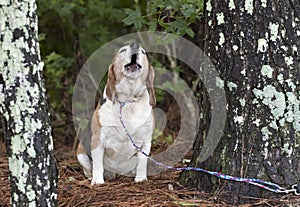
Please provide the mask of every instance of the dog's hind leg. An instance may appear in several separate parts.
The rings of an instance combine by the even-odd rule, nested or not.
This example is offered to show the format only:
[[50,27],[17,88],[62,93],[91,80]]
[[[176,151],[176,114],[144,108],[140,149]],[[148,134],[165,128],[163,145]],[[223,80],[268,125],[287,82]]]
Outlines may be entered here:
[[89,180],[92,179],[92,163],[90,158],[87,154],[84,148],[81,144],[81,142],[78,146],[77,151],[77,158],[79,162],[82,166],[83,168],[84,174]]

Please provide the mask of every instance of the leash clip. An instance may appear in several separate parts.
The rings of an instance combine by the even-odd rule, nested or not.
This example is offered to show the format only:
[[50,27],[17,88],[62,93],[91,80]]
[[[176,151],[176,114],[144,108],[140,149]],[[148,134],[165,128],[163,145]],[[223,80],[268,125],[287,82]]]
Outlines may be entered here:
[[292,190],[293,188],[294,190],[295,195],[296,195],[300,196],[300,180],[298,183],[292,186]]
[[276,192],[280,193],[284,193],[288,194],[289,193],[293,193],[298,196],[300,196],[300,180],[299,182],[291,187],[291,189],[281,188]]

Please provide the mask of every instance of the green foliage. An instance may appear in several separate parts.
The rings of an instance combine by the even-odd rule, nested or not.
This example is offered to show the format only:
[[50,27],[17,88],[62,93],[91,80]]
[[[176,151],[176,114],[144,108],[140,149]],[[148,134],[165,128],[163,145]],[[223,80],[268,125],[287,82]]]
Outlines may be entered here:
[[139,7],[138,7],[134,10],[129,8],[125,9],[124,10],[127,15],[128,15],[127,17],[123,19],[124,24],[127,25],[131,25],[133,24],[136,29],[139,30],[141,29],[143,25],[147,24],[147,21],[141,17],[141,11]]
[[152,145],[156,145],[158,146],[163,144],[170,145],[174,142],[174,140],[172,136],[172,135],[168,134],[170,135],[163,135],[165,134],[161,131],[157,129],[155,129],[154,132],[152,141]]
[[80,51],[87,57],[102,45],[119,35],[127,33],[126,29],[120,30],[122,26],[121,20],[123,19],[124,13],[121,8],[130,5],[128,1],[115,0],[111,1],[88,0],[90,1],[76,0],[65,1],[63,0],[56,0],[50,1],[38,0],[38,10],[40,31],[47,34],[46,39],[43,45],[42,52],[48,54],[53,51],[54,51],[65,56],[73,56],[74,51],[76,44],[79,44]]
[[[60,111],[60,117],[66,116],[65,115],[60,109],[62,109],[63,105],[61,98],[63,95],[65,86],[62,83],[64,78],[69,76],[69,72],[72,67],[73,67],[74,63],[74,59],[70,57],[66,58],[61,55],[57,54],[53,52],[44,58],[44,62],[46,66],[46,69],[44,74],[46,78],[46,84],[48,97],[51,98],[50,107],[55,111]],[[65,92],[69,95],[73,94],[71,90],[65,90]],[[72,89],[73,87],[72,86],[68,86],[68,88]]]
[[87,119],[81,119],[78,117],[77,116],[76,121],[80,122],[79,123],[79,129],[83,130],[84,129],[88,126],[89,120]]
[[[37,5],[39,20],[39,37],[42,59],[45,63],[44,76],[46,80],[47,95],[52,114],[54,120],[60,121],[69,115],[73,89],[73,85],[75,81],[77,73],[84,62],[92,53],[104,44],[118,36],[128,33],[128,28],[122,29],[122,20],[125,14],[121,8],[131,6],[131,1],[112,0],[110,1],[88,0],[90,1],[76,0],[54,0],[50,1],[38,0]],[[86,125],[83,121],[81,126]]]
[[[47,94],[52,114],[53,120],[63,121],[70,116],[70,107],[72,98],[73,86],[78,72],[85,60],[96,50],[103,45],[117,37],[139,30],[164,31],[170,33],[162,41],[166,43],[174,40],[175,35],[182,35],[195,36],[191,26],[200,19],[202,14],[203,0],[185,0],[181,1],[169,0],[153,0],[149,1],[127,0],[91,0],[87,1],[81,0],[55,0],[49,1],[37,0],[37,10],[39,18],[39,37],[42,59],[45,63],[44,76],[46,80],[46,84]],[[155,66],[169,68],[168,63],[157,59],[157,57],[152,57],[151,62]],[[164,97],[164,91],[158,89],[156,93],[158,102],[163,101]],[[81,128],[86,127],[86,120],[78,120]],[[171,69],[179,73],[183,70],[179,67],[172,67]],[[167,137],[167,142],[173,139]],[[104,88],[103,83],[99,86]],[[176,89],[180,90],[179,85]]]
[[152,0],[148,2],[146,12],[148,13],[143,15],[142,14],[138,4],[135,10],[131,9],[126,9],[124,10],[127,17],[122,21],[126,25],[134,25],[136,30],[147,29],[152,31],[161,30],[181,36],[186,35],[193,37],[195,33],[191,28],[191,25],[200,19],[202,15],[203,4],[203,0],[185,0],[181,1],[171,0]]

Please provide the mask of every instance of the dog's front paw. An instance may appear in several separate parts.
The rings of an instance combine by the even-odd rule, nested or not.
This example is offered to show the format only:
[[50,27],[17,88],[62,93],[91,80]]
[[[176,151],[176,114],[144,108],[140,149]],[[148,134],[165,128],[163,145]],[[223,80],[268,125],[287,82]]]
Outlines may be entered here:
[[135,177],[135,180],[133,180],[137,183],[147,181],[147,177]]
[[103,178],[101,178],[93,177],[91,183],[91,185],[95,185],[104,184],[105,182]]

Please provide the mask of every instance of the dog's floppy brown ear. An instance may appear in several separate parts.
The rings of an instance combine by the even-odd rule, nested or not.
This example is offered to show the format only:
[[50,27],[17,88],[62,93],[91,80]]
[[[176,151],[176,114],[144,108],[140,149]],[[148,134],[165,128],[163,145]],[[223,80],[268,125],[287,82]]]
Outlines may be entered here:
[[112,63],[109,67],[108,74],[106,90],[106,94],[109,100],[110,99],[114,104],[115,100],[115,91],[116,77],[114,71],[114,67],[113,69],[114,65]]
[[147,83],[149,94],[150,92],[150,101],[149,101],[151,106],[154,107],[156,104],[156,99],[154,87],[154,81],[155,73],[153,67],[150,65],[149,64],[148,79]]

